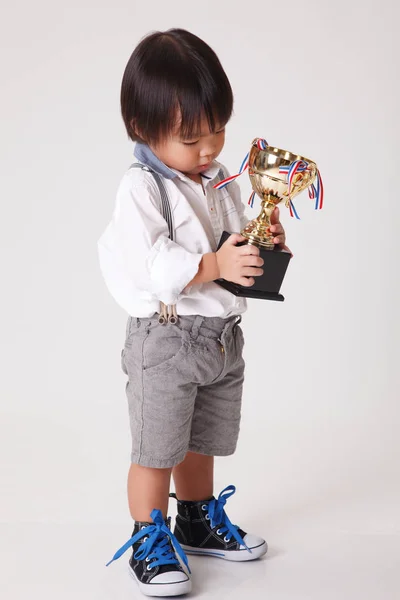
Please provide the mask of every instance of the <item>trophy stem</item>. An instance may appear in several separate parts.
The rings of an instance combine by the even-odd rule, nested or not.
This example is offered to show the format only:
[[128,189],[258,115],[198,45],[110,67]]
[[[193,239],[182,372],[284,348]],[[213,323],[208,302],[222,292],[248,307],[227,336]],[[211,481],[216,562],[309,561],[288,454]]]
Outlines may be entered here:
[[[274,250],[275,246],[273,239],[275,237],[271,235],[270,228],[271,224],[270,219],[272,213],[280,199],[276,198],[273,196],[268,195],[267,198],[263,198],[261,202],[261,211],[258,217],[248,223],[241,233],[241,235],[249,241],[246,243],[269,250]],[[272,199],[276,202],[271,202]]]

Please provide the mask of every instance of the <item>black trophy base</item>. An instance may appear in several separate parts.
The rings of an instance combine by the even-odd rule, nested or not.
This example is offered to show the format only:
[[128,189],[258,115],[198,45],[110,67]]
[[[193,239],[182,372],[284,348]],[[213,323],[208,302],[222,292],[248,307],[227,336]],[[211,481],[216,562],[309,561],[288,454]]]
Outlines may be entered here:
[[[264,271],[263,275],[255,277],[255,283],[252,287],[247,287],[221,279],[215,280],[215,283],[226,289],[237,296],[278,301],[284,301],[284,296],[280,294],[280,290],[291,256],[289,252],[280,249],[276,247],[273,251],[260,248],[260,255],[264,261],[263,269]],[[218,250],[231,234],[224,230],[219,243]],[[238,244],[240,246],[245,245],[246,241]]]

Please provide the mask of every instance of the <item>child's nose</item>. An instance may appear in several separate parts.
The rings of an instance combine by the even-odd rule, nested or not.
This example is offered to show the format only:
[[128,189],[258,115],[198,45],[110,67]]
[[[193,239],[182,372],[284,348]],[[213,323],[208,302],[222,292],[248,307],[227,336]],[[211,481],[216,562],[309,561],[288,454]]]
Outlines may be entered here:
[[215,143],[211,142],[204,146],[203,146],[200,152],[200,155],[203,157],[209,157],[213,155],[215,151],[215,147],[216,147]]

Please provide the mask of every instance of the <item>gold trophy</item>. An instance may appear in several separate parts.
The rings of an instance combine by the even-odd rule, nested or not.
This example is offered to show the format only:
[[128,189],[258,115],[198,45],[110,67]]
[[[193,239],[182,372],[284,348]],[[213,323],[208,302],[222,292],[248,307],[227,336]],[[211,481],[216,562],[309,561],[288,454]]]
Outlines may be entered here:
[[[257,246],[260,250],[260,256],[264,259],[263,275],[255,278],[255,284],[249,288],[221,279],[215,282],[236,295],[241,296],[283,301],[284,297],[279,292],[284,277],[291,257],[290,253],[277,247],[273,241],[274,237],[270,231],[270,218],[275,207],[284,201],[293,216],[299,217],[291,200],[308,187],[310,197],[316,200],[316,208],[322,208],[323,190],[322,181],[316,164],[311,160],[282,149],[271,146],[262,138],[255,138],[252,143],[250,151],[237,175],[224,180],[215,186],[217,189],[229,184],[234,179],[243,173],[247,166],[253,191],[251,202],[256,193],[261,200],[261,211],[258,217],[250,221],[240,233],[247,240],[240,245],[248,243]],[[223,232],[218,248],[224,243],[229,236],[229,232]],[[316,180],[317,186],[313,185]]]

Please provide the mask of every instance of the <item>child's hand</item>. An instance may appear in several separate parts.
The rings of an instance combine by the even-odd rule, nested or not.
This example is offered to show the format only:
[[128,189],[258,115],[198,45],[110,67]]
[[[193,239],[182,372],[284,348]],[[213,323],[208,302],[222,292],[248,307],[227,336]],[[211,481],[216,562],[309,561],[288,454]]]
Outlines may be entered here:
[[259,256],[260,250],[253,245],[247,244],[240,246],[235,245],[247,239],[236,233],[230,236],[216,253],[217,261],[219,269],[220,278],[248,287],[254,285],[255,281],[254,277],[259,276],[263,274],[263,269],[260,268],[264,263],[263,259]]
[[279,220],[279,216],[280,214],[278,205],[276,206],[272,214],[270,219],[271,223],[270,231],[274,236],[274,243],[278,245],[281,249],[291,253],[292,257],[293,255],[289,248],[285,245],[286,237],[284,229],[282,225]]

